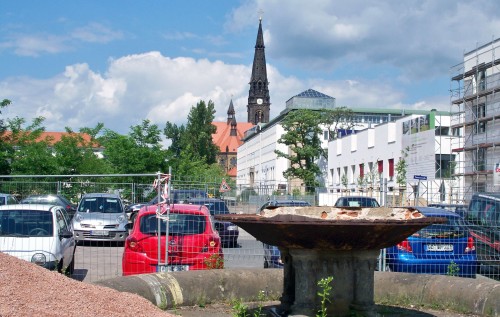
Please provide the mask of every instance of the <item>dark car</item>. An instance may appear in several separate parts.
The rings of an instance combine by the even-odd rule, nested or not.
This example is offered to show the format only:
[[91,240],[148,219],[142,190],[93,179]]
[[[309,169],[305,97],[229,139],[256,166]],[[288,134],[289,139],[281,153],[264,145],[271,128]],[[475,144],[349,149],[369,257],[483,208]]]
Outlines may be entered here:
[[395,246],[386,249],[386,270],[398,272],[451,275],[474,278],[476,275],[477,267],[476,248],[474,239],[468,230],[462,217],[456,213],[445,209],[430,207],[416,207],[418,211],[427,217],[439,217],[446,218],[448,222],[441,224],[434,224],[423,228]]
[[433,207],[445,209],[453,211],[463,216],[464,216],[465,212],[467,208],[467,205],[463,204],[455,204],[437,203],[432,203],[428,204],[428,207]]
[[[277,246],[267,244],[263,242],[264,256],[264,268],[283,268],[283,263],[281,258],[281,254]],[[301,207],[311,206],[310,202],[299,200],[270,200],[264,204],[259,208],[259,212],[265,209],[274,209],[280,207]]]
[[20,204],[36,204],[51,205],[55,205],[63,207],[68,214],[70,220],[75,214],[77,205],[72,203],[65,197],[61,195],[51,194],[42,194],[40,195],[31,195],[21,200]]
[[[239,231],[238,226],[230,222],[216,220],[214,219],[213,221],[215,228],[219,234],[223,247],[235,247],[239,244],[237,242],[239,235]],[[212,217],[216,215],[224,214],[228,214],[230,213],[225,201],[220,199],[210,198],[197,198],[185,200],[187,204],[203,205],[207,207]]]
[[[208,198],[208,194],[205,190],[195,189],[173,189],[170,194],[171,198],[170,203],[185,203],[187,199],[194,198]],[[137,203],[126,206],[125,208],[129,221],[133,223],[138,212],[142,207],[146,206],[155,205],[159,203],[165,203],[166,199],[162,196],[160,196],[160,201],[157,194],[149,201],[144,203]]]
[[467,226],[476,242],[477,256],[480,267],[479,270],[481,274],[500,281],[500,193],[475,193],[472,196],[464,216]]
[[19,203],[16,197],[10,194],[0,193],[0,205],[4,205],[17,204]]
[[334,206],[337,207],[368,207],[373,208],[380,207],[380,205],[376,199],[371,197],[363,196],[347,196],[343,197],[339,197],[336,202]]

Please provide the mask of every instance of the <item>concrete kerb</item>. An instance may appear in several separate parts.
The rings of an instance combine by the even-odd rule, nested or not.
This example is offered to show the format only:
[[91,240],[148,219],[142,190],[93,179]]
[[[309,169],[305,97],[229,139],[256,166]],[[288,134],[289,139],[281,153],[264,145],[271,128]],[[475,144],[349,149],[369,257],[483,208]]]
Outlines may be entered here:
[[[225,269],[198,271],[163,273],[120,277],[99,281],[94,284],[108,287],[120,291],[138,294],[163,309],[185,306],[191,306],[222,302],[227,303],[235,299],[239,299],[245,302],[255,301],[260,291],[264,291],[267,300],[276,300],[281,296],[283,285],[283,271],[279,269]],[[388,272],[375,272],[375,302],[389,305],[402,306],[414,305],[419,306],[424,306],[436,309],[450,309],[460,312],[486,316],[500,316],[500,282],[483,279],[469,279],[437,275],[411,274]]]
[[95,284],[108,287],[120,291],[132,293],[142,296],[163,309],[185,306],[202,305],[219,302],[224,302],[228,303],[232,300],[237,299],[247,302],[256,301],[260,291],[264,292],[265,298],[270,300],[277,299],[281,296],[283,287],[283,269],[225,269],[223,270],[209,270],[148,274],[120,277],[95,282]]

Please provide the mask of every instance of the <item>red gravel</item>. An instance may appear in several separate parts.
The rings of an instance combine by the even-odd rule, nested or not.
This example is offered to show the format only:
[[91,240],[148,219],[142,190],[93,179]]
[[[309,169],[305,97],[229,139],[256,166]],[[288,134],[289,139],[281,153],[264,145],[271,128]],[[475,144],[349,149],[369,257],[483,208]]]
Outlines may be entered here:
[[55,316],[62,317],[66,316],[93,317],[97,316],[116,317],[130,316],[139,317],[171,317],[176,316],[163,311],[144,298],[134,294],[121,292],[108,288],[74,280],[56,272],[50,271],[31,263],[0,252],[0,317],[19,316]]

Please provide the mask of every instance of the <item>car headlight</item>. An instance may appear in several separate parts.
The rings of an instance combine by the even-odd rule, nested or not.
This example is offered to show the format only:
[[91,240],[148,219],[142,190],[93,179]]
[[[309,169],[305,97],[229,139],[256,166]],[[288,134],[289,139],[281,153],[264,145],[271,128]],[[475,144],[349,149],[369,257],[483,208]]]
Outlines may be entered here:
[[80,213],[77,213],[74,217],[75,221],[77,222],[81,222],[84,218]]
[[227,230],[231,230],[230,231],[234,230],[238,230],[238,227],[235,225],[231,225],[227,227]]
[[44,254],[40,253],[36,253],[32,256],[31,261],[31,262],[36,264],[42,266],[46,263],[46,256]]
[[127,218],[123,215],[121,215],[117,217],[118,224],[119,223],[123,223],[127,221]]

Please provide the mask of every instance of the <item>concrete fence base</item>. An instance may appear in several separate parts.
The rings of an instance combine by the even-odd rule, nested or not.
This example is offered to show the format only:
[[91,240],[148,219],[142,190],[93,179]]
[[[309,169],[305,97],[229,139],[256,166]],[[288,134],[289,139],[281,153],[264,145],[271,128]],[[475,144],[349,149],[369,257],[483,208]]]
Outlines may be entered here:
[[[256,301],[260,291],[264,291],[265,298],[269,300],[277,300],[281,296],[283,288],[283,269],[225,269],[223,270],[213,270],[147,274],[115,278],[101,281],[94,283],[120,291],[137,294],[147,299],[162,309],[166,309],[183,306],[203,305],[218,302],[229,302],[234,299],[240,299],[245,302]],[[500,282],[487,279],[470,279],[437,275],[413,274],[386,272],[375,272],[375,302],[390,305],[406,306],[411,305],[432,307],[438,309],[448,309],[460,312],[488,316],[500,316]],[[335,287],[335,277],[332,285]]]

